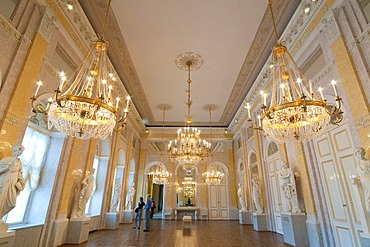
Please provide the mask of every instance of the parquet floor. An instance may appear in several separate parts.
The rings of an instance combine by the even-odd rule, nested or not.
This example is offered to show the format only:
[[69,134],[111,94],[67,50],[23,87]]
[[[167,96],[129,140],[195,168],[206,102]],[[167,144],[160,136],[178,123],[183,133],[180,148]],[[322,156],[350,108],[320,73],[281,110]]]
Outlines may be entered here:
[[[152,220],[151,232],[143,232],[143,230],[132,229],[133,225],[127,224],[120,225],[120,228],[116,230],[103,230],[90,233],[88,242],[78,245],[62,245],[66,246],[102,247],[105,246],[115,247],[122,246],[143,246],[147,247],[151,246],[160,247],[201,247],[232,246],[236,247],[243,246],[290,246],[284,244],[283,236],[270,232],[257,232],[253,230],[253,226],[249,225],[240,225],[238,221],[193,221],[190,229],[182,230],[182,221],[172,221]],[[142,221],[142,228],[144,225]]]

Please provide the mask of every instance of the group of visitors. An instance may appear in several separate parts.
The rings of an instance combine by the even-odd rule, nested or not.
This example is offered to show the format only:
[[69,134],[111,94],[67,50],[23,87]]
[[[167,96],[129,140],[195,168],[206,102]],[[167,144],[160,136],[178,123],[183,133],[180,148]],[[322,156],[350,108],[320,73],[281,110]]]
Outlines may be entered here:
[[145,227],[144,232],[146,232],[150,231],[150,221],[153,217],[154,209],[156,208],[155,203],[154,199],[153,201],[150,195],[147,195],[147,200],[145,204],[142,197],[141,196],[139,202],[135,210],[134,227],[132,228],[136,229],[140,229],[141,223],[141,221],[142,211],[145,210],[144,219]]

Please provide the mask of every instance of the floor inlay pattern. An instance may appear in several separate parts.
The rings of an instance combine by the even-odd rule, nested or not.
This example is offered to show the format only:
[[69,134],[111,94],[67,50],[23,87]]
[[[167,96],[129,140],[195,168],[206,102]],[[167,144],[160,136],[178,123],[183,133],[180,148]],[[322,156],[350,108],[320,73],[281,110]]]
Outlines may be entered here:
[[170,247],[174,246],[179,247],[205,247],[210,246],[214,247],[219,246],[233,246],[237,247],[242,246],[289,246],[284,244],[283,236],[272,232],[257,232],[253,230],[253,226],[249,225],[240,225],[238,221],[193,221],[190,229],[182,229],[182,221],[172,221],[152,220],[151,232],[143,232],[143,221],[140,230],[132,228],[133,224],[126,224],[120,225],[119,229],[115,230],[103,230],[90,233],[88,242],[78,245],[62,245],[65,246],[82,246],[86,247],[117,246],[141,246]]

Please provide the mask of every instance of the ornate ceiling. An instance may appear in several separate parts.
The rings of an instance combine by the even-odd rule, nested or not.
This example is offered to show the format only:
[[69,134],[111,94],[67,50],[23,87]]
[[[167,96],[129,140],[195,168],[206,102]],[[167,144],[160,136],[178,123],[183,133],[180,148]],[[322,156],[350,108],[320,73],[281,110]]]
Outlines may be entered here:
[[[212,126],[227,127],[241,104],[271,52],[271,48],[275,42],[272,32],[271,18],[267,8],[267,0],[235,0],[231,1],[223,0],[190,0],[186,1],[174,0],[162,0],[158,1],[146,0],[113,0],[108,22],[107,37],[110,43],[108,51],[111,60],[124,85],[128,92],[133,97],[133,101],[142,119],[147,126],[162,126],[162,112],[157,106],[162,103],[168,103],[174,108],[166,113],[165,126],[184,126],[186,114],[186,104],[187,72],[178,68],[175,61],[179,55],[185,52],[193,52],[202,56],[203,62],[200,68],[191,72],[192,85],[192,109],[193,125],[202,126],[209,126],[209,112],[202,109],[205,104],[214,104],[218,106],[216,111],[212,112]],[[100,32],[104,14],[107,4],[107,0],[79,0],[81,5],[95,31]],[[274,0],[273,4],[278,22],[279,32],[282,32],[298,6],[300,0]]]

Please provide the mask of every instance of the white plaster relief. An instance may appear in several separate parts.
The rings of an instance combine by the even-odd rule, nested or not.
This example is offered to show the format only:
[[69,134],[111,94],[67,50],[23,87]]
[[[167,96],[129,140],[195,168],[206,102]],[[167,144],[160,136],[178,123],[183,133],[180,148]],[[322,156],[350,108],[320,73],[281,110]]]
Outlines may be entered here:
[[370,114],[366,114],[368,115],[365,115],[361,117],[360,118],[355,120],[355,126],[358,128],[365,128],[370,127]]
[[338,13],[334,10],[328,10],[325,15],[322,21],[323,27],[323,29],[322,29],[326,36],[330,44],[336,40],[340,33],[338,25],[336,20],[337,14]]
[[49,42],[53,31],[54,31],[56,27],[56,23],[57,19],[49,8],[45,7],[40,7],[42,8],[41,13],[43,13],[43,15],[42,19],[40,23],[39,29],[38,31],[41,36],[48,42]]

